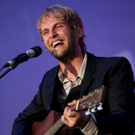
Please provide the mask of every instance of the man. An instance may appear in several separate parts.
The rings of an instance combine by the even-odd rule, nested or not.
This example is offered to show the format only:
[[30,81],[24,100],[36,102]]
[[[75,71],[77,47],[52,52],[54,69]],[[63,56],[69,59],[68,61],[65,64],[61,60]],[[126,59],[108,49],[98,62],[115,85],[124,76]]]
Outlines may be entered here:
[[[109,58],[97,57],[90,53],[86,52],[86,47],[83,38],[85,37],[84,32],[83,24],[78,14],[73,10],[69,8],[60,6],[61,5],[56,5],[46,9],[45,13],[39,18],[38,25],[38,30],[40,35],[42,39],[45,44],[45,48],[47,48],[52,55],[59,61],[59,65],[53,68],[46,73],[40,85],[39,90],[30,104],[25,108],[23,112],[18,115],[14,122],[12,133],[14,135],[28,135],[32,134],[32,124],[36,121],[43,121],[52,110],[62,113],[62,122],[69,127],[74,129],[74,135],[92,135],[96,134],[131,135],[134,133],[135,122],[134,101],[134,87],[133,74],[130,63],[124,58],[119,58],[113,57]],[[80,99],[83,95],[87,95],[89,92],[93,92],[97,88],[101,87],[103,85],[107,86],[107,91],[105,101],[103,105],[103,110],[92,113],[88,113],[88,115],[86,111],[77,111],[71,107],[76,104],[76,100]]]

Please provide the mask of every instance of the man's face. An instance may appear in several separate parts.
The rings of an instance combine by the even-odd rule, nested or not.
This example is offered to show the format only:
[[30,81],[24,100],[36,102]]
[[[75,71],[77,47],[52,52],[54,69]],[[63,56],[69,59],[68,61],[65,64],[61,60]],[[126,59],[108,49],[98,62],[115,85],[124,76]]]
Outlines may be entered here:
[[78,49],[80,49],[77,38],[68,25],[65,21],[60,18],[50,17],[49,16],[46,20],[45,17],[42,21],[41,26],[42,36],[45,44],[47,48],[52,55],[59,60],[63,60],[68,58],[73,58],[73,57],[78,51]]

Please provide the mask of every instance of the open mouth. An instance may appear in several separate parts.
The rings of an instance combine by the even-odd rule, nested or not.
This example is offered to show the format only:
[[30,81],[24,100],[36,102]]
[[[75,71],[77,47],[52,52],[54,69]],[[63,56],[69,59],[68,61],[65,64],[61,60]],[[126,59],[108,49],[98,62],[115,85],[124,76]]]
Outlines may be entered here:
[[56,46],[63,45],[63,41],[59,41],[61,40],[57,41],[56,41],[52,43],[52,47],[55,48]]

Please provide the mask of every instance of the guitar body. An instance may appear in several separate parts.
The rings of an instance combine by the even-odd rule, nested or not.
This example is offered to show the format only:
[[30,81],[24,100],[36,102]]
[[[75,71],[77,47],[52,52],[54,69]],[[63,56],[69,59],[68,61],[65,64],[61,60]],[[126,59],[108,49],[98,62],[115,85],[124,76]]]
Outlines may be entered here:
[[[63,115],[60,113],[55,111],[51,111],[47,117],[43,122],[35,122],[32,126],[32,135],[47,135],[47,133],[46,133],[58,119],[61,119],[59,118]],[[64,126],[61,130],[56,133],[55,135],[72,135],[73,133],[73,129],[68,127],[69,126]],[[49,133],[48,135],[50,135]]]

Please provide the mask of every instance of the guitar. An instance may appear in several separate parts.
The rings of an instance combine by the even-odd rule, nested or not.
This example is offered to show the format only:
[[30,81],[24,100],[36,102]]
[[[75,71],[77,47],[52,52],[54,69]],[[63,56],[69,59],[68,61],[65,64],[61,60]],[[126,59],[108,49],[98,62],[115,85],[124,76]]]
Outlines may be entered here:
[[[43,122],[35,122],[32,126],[32,135],[54,135],[55,133],[59,133],[59,135],[72,135],[74,129],[69,127],[65,125],[64,124],[61,119],[62,114],[58,112],[52,111],[51,111],[47,117]],[[103,101],[104,103],[107,87],[105,86],[103,86],[95,90],[93,91],[95,92],[90,93],[82,98],[76,101],[78,102],[73,106],[74,110],[80,111],[78,110],[86,110],[87,108],[87,112],[85,113],[94,112],[97,110],[101,110],[103,109],[102,107]]]

